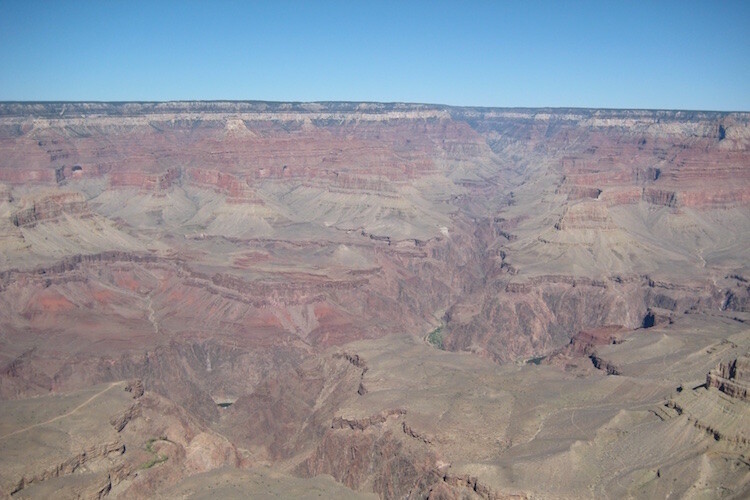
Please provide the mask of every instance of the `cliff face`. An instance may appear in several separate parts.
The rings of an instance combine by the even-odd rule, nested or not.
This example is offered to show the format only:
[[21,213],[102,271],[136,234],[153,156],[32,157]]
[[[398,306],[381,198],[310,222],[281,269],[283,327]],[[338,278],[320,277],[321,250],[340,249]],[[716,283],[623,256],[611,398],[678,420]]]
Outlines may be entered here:
[[53,221],[66,213],[78,218],[85,217],[88,211],[84,197],[79,193],[68,193],[62,192],[44,195],[32,200],[22,200],[22,206],[27,208],[21,208],[11,216],[11,221],[14,226],[32,226],[41,221]]
[[707,386],[716,388],[728,395],[746,401],[750,401],[750,359],[747,355],[721,364],[714,370],[711,370],[707,376]]
[[[742,301],[728,275],[742,275],[747,218],[750,129],[747,114],[651,111],[489,109],[370,103],[70,103],[0,104],[0,181],[5,182],[2,268],[47,268],[66,256],[123,250],[183,260],[176,278],[161,275],[138,287],[159,310],[141,315],[163,320],[161,333],[190,324],[195,335],[250,326],[250,337],[276,330],[319,346],[397,330],[426,331],[443,321],[446,348],[478,352],[500,361],[548,352],[565,344],[575,332],[609,323],[637,328],[656,294],[647,280],[663,281],[671,308],[721,307],[742,311]],[[81,305],[90,299],[70,300],[70,292],[47,291],[47,298],[26,309],[27,316],[47,303],[81,312]],[[180,300],[194,305],[188,318]],[[135,272],[137,282],[149,270]]]
[[[362,340],[375,343],[397,332],[500,367],[532,357],[587,377],[605,376],[594,364],[621,375],[629,363],[607,357],[611,328],[618,342],[701,316],[741,323],[749,311],[750,114],[623,110],[461,108],[403,104],[351,103],[176,102],[170,103],[0,103],[0,395],[6,401],[136,377],[202,427],[217,430],[248,452],[249,463],[294,463],[298,474],[328,473],[349,486],[392,496],[418,494],[499,496],[525,492],[479,475],[473,465],[450,472],[436,466],[466,447],[424,424],[421,407],[403,415],[407,405],[373,406],[353,417],[337,413],[350,399],[367,399],[378,385],[357,354],[328,358],[327,350]],[[736,378],[712,370],[708,384],[735,395]],[[349,442],[359,468],[345,471]],[[132,490],[151,495],[160,488],[154,481]],[[690,358],[700,379],[711,367]],[[200,439],[187,454],[198,464]],[[476,436],[465,441],[485,449]],[[734,339],[738,358],[744,344]],[[426,345],[435,356],[448,355]]]

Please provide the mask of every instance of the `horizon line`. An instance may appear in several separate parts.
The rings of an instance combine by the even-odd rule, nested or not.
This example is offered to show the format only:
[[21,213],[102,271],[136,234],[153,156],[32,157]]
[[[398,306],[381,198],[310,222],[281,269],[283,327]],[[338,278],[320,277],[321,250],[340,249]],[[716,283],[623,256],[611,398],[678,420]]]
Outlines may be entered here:
[[422,106],[428,107],[439,108],[490,110],[543,110],[562,111],[566,110],[581,111],[630,111],[653,112],[682,112],[691,113],[744,114],[750,113],[750,110],[689,109],[685,108],[609,107],[573,106],[502,106],[480,105],[458,105],[438,103],[399,101],[340,100],[273,100],[251,99],[169,99],[167,100],[0,100],[0,105],[67,104],[106,104],[113,105],[136,104],[159,104],[224,103],[267,104],[280,105],[289,104],[293,105],[316,104],[362,104],[385,105]]

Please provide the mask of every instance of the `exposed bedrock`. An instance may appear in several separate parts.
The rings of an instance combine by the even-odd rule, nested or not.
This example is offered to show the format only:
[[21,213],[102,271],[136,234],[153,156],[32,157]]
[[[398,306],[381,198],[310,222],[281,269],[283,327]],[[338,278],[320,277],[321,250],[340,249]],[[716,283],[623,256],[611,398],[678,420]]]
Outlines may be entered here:
[[286,459],[309,450],[331,426],[334,414],[343,401],[356,394],[361,381],[361,370],[343,359],[324,358],[304,362],[294,369],[271,375],[258,384],[252,392],[241,397],[225,411],[220,426],[224,433],[243,446],[261,448],[267,459],[275,460]]
[[23,416],[35,424],[2,435],[4,450],[0,480],[1,493],[33,498],[55,496],[86,498],[100,498],[110,494],[125,496],[129,498],[151,496],[158,486],[174,484],[189,475],[224,467],[236,467],[241,463],[238,451],[231,443],[205,426],[188,411],[168,399],[147,391],[140,380],[100,384],[83,390],[42,396],[23,401],[6,402],[3,414],[6,423]]
[[182,177],[182,170],[174,167],[166,169],[165,173],[155,174],[148,174],[138,171],[120,171],[112,172],[109,176],[109,183],[112,188],[129,187],[135,187],[144,192],[161,193],[169,188]]
[[744,355],[742,357],[722,363],[715,369],[710,371],[707,376],[707,386],[716,388],[728,395],[742,400],[750,402],[750,356]]
[[[746,113],[561,109],[501,109],[366,103],[173,102],[169,103],[0,103],[0,409],[63,403],[59,413],[111,401],[105,385],[138,379],[113,412],[101,411],[102,439],[12,476],[38,478],[21,491],[79,491],[76,475],[90,478],[86,491],[133,497],[157,497],[189,475],[222,466],[268,466],[307,476],[326,473],[350,487],[386,498],[498,497],[502,493],[546,497],[665,496],[669,493],[715,496],[724,488],[739,497],[747,488],[743,478],[746,437],[738,423],[745,414],[750,245],[750,116]],[[109,455],[126,463],[108,478],[77,473],[92,464],[75,459],[84,451],[115,441],[118,435],[127,449]],[[72,425],[90,412],[75,413],[52,422]],[[73,457],[63,476],[47,473]],[[0,424],[24,429],[11,413]]]
[[385,499],[424,497],[443,480],[435,465],[435,456],[427,450],[416,448],[399,438],[396,431],[380,428],[371,428],[363,431],[355,430],[341,430],[328,432],[309,459],[300,468],[300,472],[308,476],[314,476],[320,474],[329,474],[344,484],[354,489],[359,489],[367,482],[371,482],[374,491]]
[[235,348],[217,343],[173,343],[140,353],[134,352],[114,357],[100,354],[93,357],[88,353],[47,355],[47,368],[42,372],[33,351],[24,354],[3,367],[0,376],[3,397],[16,399],[49,392],[79,389],[97,383],[133,377],[139,377],[154,392],[168,397],[205,421],[215,420],[219,415],[217,401],[236,397],[265,372],[279,370],[293,365],[300,354],[291,349],[286,355],[288,365],[280,362],[282,352],[272,354]]
[[[620,277],[609,280],[596,280],[565,278],[558,276],[543,276],[524,282],[510,282],[503,286],[503,280],[487,287],[471,299],[453,306],[445,314],[447,333],[443,343],[446,349],[472,351],[501,362],[548,353],[564,345],[578,332],[613,325],[629,329],[653,326],[656,321],[669,321],[670,315],[717,309],[727,304],[726,292],[711,286],[696,284],[683,286],[662,282],[654,282],[647,277],[637,277],[625,283]],[[658,319],[652,308],[660,310]]]
[[21,202],[23,207],[11,215],[11,220],[14,226],[32,226],[41,221],[48,221],[56,219],[65,213],[75,217],[82,217],[90,214],[84,198],[81,194],[77,193],[54,193],[43,195],[29,199],[22,199]]
[[[84,467],[89,463],[108,458],[112,455],[121,455],[125,450],[125,445],[118,441],[94,445],[78,454],[40,473],[33,475],[21,477],[15,485],[8,488],[3,488],[5,492],[11,495],[16,494],[31,485],[53,479],[72,474],[76,471]],[[89,491],[87,495],[83,495],[89,498],[99,498],[105,496],[111,487],[111,481],[109,475],[101,483],[93,486],[93,491]]]

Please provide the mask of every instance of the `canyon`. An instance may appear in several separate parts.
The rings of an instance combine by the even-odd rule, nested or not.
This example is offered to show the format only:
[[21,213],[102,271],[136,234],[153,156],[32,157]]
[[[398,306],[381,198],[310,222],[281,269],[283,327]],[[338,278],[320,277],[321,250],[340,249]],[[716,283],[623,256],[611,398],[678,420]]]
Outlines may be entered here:
[[15,498],[64,497],[183,498],[232,497],[429,498],[615,498],[626,497],[745,498],[750,490],[750,114],[698,111],[464,108],[423,104],[223,102],[0,103],[0,493]]

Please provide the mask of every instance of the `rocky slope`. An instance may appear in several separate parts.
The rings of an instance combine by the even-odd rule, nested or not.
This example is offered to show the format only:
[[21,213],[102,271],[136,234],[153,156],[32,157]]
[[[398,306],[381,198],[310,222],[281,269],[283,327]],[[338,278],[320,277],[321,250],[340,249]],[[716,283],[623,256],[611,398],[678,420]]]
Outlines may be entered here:
[[[121,486],[91,479],[84,494],[146,496],[198,490],[185,477],[222,466],[252,468],[248,476],[206,471],[209,479],[256,485],[269,466],[279,477],[329,475],[349,488],[383,497],[646,496],[667,494],[666,477],[681,494],[744,493],[748,489],[746,373],[750,287],[750,115],[744,113],[618,110],[458,108],[424,105],[360,103],[173,102],[169,103],[0,103],[0,397],[11,405],[133,379],[142,380],[152,418],[140,430],[156,438],[180,422],[182,433],[152,442],[162,472],[149,479],[123,471]],[[73,495],[85,491],[73,480],[47,474],[59,465],[29,459],[26,472],[9,474],[9,482],[39,496],[58,483]],[[614,440],[639,428],[654,441],[641,453],[639,438]],[[671,458],[656,448],[665,438],[680,443]],[[541,466],[551,481],[534,482],[533,468]],[[701,481],[683,482],[686,472],[700,474]]]

